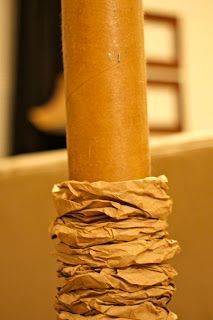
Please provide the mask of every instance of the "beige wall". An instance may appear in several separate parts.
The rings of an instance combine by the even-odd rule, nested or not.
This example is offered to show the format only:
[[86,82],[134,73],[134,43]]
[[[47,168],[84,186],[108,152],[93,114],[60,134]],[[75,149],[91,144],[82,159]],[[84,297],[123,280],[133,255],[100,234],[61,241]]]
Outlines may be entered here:
[[[1,277],[0,306],[2,320],[56,320],[53,304],[56,286],[55,258],[51,257],[54,251],[48,235],[48,227],[56,216],[50,191],[53,184],[67,179],[67,156],[65,151],[57,151],[21,156],[0,160],[0,192],[1,196],[0,207],[1,226],[0,239],[0,251],[1,255],[0,272]],[[213,298],[213,279],[212,275],[213,255],[212,245],[213,241],[213,234],[212,230],[213,220],[212,186],[213,182],[212,166],[213,158],[213,132],[203,135],[185,134],[162,139],[151,143],[153,175],[166,174],[169,179],[170,190],[169,192],[174,200],[174,209],[169,221],[171,236],[180,242],[183,251],[174,261],[180,276],[176,278],[177,290],[171,309],[178,314],[180,320],[213,320],[213,314],[212,302]]]
[[186,130],[200,130],[209,128],[213,128],[213,43],[213,39],[212,35],[213,31],[213,20],[212,16],[213,8],[213,0],[144,0],[145,9],[151,11],[159,12],[178,15],[181,19],[182,31],[182,42],[183,66],[181,76],[184,83],[185,112],[185,124]]
[[9,147],[10,123],[10,111],[14,77],[14,40],[16,24],[16,0],[0,0],[0,156],[3,156],[8,153]]

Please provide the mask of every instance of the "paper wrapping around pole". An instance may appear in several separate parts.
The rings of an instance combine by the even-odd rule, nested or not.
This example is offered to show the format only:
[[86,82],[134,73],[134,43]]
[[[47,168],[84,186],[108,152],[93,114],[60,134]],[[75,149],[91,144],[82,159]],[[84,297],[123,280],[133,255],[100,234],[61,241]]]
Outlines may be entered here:
[[177,317],[167,309],[167,305],[170,301],[175,291],[173,280],[176,275],[175,270],[167,263],[180,250],[177,241],[168,238],[167,224],[166,220],[171,211],[172,202],[167,193],[168,183],[165,175],[157,178],[151,177],[140,180],[121,182],[84,182],[68,181],[54,186],[53,193],[58,215],[50,230],[52,238],[58,238],[59,241],[56,246],[56,256],[59,263],[58,274],[58,290],[56,300],[56,308],[59,320],[82,319],[131,319],[154,320],[173,320]]
[[[68,312],[64,312],[59,315],[58,320],[83,320],[86,318],[84,317],[76,314],[66,313]],[[89,320],[116,320],[129,320],[129,318],[127,318],[121,317],[123,318],[117,317],[109,317],[105,315],[97,315],[95,316],[87,316],[86,319]],[[157,319],[162,320],[172,320],[176,319],[172,313],[169,313],[165,318],[163,314],[163,318],[160,314],[159,317]],[[145,314],[147,315],[146,316],[142,318],[141,316],[140,320],[156,320],[156,318],[156,317],[153,318],[150,312]]]
[[97,221],[102,219],[111,218],[118,220],[122,220],[128,218],[137,216],[140,217],[159,219],[166,219],[171,212],[172,202],[167,193],[168,189],[168,182],[165,176],[161,176],[160,178],[150,177],[140,180],[133,180],[122,182],[116,182],[112,183],[106,182],[82,182],[70,181],[55,185],[53,189],[53,193],[58,216],[68,215],[79,220],[87,222]]

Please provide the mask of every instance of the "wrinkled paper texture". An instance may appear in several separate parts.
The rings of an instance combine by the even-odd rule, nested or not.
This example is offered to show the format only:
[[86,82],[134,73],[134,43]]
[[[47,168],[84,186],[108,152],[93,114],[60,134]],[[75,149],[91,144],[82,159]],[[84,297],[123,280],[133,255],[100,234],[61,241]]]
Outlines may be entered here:
[[56,308],[59,320],[82,319],[92,319],[96,320],[119,319],[166,320],[176,320],[177,316],[168,310],[167,306],[176,290],[173,282],[176,272],[167,262],[180,251],[177,241],[168,238],[168,230],[167,217],[171,212],[172,202],[168,194],[168,183],[165,175],[157,178],[151,177],[139,180],[120,182],[84,182],[68,181],[54,186],[53,193],[58,216],[50,229],[51,236],[59,240],[56,246],[56,256],[59,263],[58,276],[58,290],[56,300]]

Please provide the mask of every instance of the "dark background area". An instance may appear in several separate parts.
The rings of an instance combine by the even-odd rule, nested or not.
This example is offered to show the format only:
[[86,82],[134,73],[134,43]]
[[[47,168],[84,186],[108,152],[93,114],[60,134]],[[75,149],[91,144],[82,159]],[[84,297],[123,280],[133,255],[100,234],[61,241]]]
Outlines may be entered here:
[[23,153],[63,148],[66,146],[65,135],[51,135],[41,132],[32,125],[28,119],[28,112],[31,107],[42,104],[49,100],[53,92],[56,78],[63,71],[62,56],[61,27],[61,0],[19,0],[18,5],[18,23],[16,51],[17,52],[16,63],[16,81],[14,101],[13,105],[12,144],[12,148],[11,152],[13,155]]

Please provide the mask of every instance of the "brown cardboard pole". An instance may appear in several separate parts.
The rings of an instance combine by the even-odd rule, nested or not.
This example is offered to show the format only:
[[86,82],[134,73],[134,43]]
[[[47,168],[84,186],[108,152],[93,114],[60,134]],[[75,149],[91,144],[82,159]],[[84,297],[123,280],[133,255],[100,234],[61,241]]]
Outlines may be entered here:
[[143,30],[143,12],[141,0],[62,0],[63,28],[63,43],[67,116],[67,134],[70,178],[76,180],[98,181],[96,180],[117,181],[141,178],[150,175],[146,101],[146,83]]

